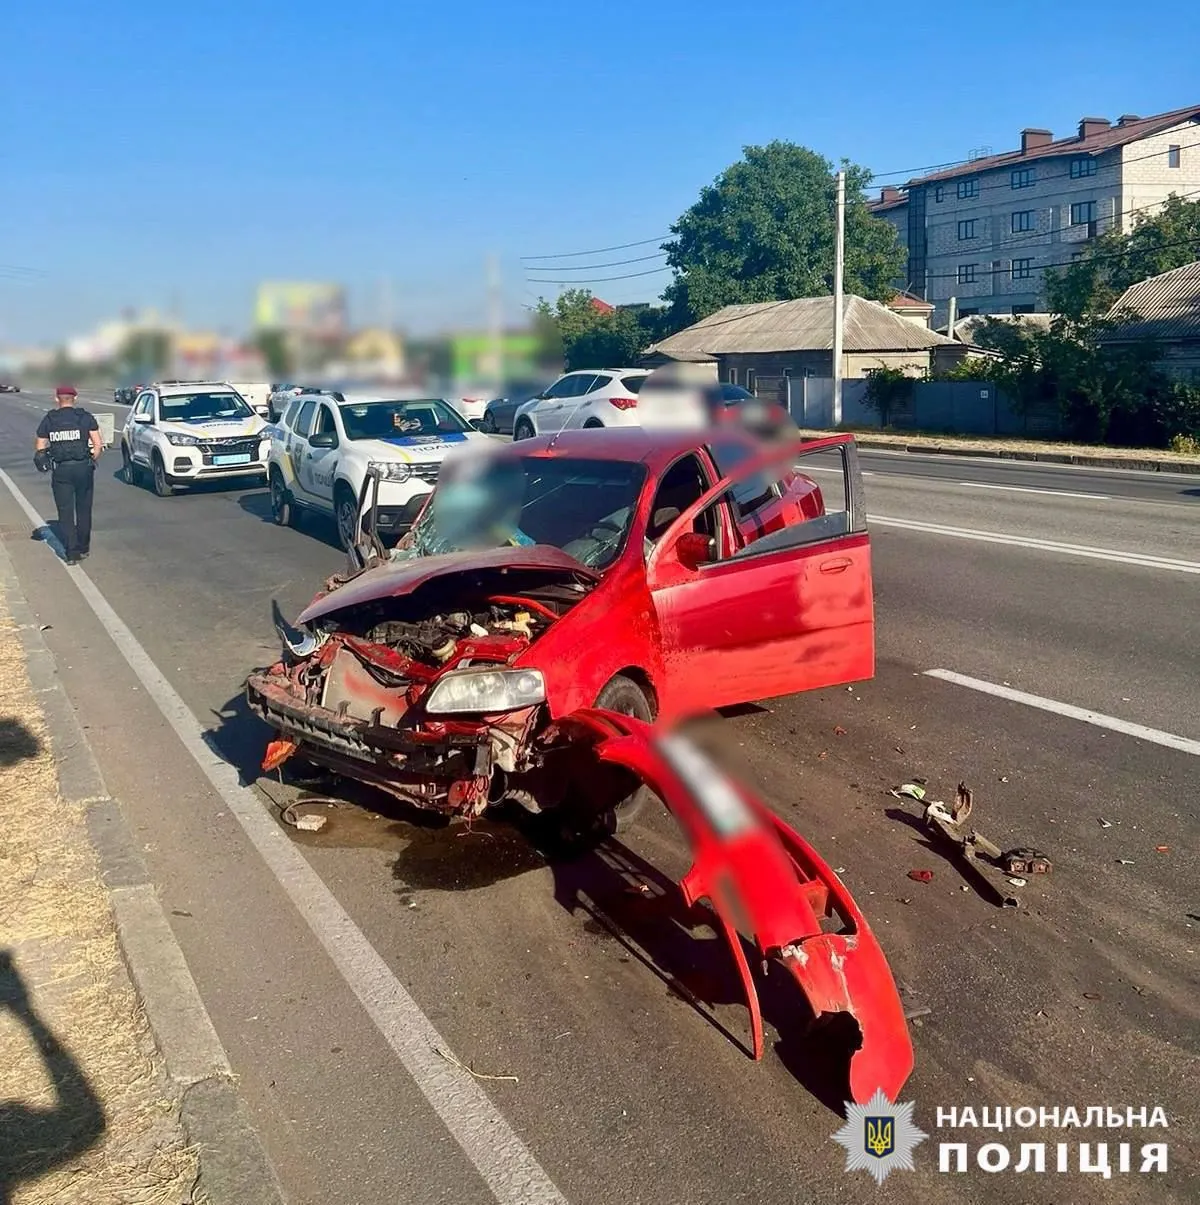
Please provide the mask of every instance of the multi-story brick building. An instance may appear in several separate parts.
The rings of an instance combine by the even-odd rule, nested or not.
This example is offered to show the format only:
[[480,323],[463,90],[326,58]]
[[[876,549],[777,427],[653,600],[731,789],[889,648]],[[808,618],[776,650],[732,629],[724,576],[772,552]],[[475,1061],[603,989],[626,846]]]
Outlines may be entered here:
[[1130,231],[1140,214],[1151,213],[1172,194],[1200,200],[1200,105],[1151,117],[1123,116],[1115,123],[1099,118],[1083,118],[1074,136],[1056,140],[1048,129],[1023,129],[1020,150],[982,157],[910,181],[904,188],[885,188],[871,211],[894,224],[908,252],[907,279],[896,283],[935,304],[934,324],[946,323],[950,298],[955,298],[958,315],[1027,313],[1045,309],[1045,268],[1067,264],[1082,253],[1087,240],[1115,226]]

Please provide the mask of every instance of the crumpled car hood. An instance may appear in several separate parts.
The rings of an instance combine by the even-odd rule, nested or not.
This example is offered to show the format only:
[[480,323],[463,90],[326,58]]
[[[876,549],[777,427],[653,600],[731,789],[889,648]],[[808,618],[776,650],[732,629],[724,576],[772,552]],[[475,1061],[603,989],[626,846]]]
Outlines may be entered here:
[[405,596],[433,579],[490,570],[511,570],[558,571],[564,578],[594,584],[600,580],[600,575],[563,551],[548,545],[510,546],[489,550],[454,553],[389,563],[370,569],[339,588],[314,600],[296,622],[306,625],[336,613],[384,599]]

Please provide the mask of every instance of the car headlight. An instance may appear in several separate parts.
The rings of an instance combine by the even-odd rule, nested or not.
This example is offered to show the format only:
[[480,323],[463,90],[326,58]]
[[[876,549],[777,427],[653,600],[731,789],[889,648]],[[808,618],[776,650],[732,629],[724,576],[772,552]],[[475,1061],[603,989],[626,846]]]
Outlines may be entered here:
[[182,433],[170,432],[166,432],[165,435],[168,442],[173,445],[178,446],[195,446],[201,443],[201,440],[194,436]]
[[448,672],[438,680],[425,703],[427,712],[439,714],[460,713],[495,713],[511,711],[545,702],[546,697],[544,677],[540,670],[473,668]]
[[407,463],[395,461],[386,462],[369,462],[367,471],[377,473],[382,479],[400,482],[407,481],[411,474],[411,468]]

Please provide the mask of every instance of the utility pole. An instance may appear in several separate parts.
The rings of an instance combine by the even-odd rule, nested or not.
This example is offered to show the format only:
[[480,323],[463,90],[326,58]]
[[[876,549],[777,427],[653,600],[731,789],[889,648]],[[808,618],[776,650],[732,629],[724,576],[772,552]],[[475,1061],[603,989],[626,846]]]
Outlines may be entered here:
[[493,252],[487,256],[488,326],[488,342],[487,371],[489,388],[493,388],[493,396],[498,396],[504,383],[503,346],[503,315],[499,256]]
[[845,170],[838,170],[836,177],[836,219],[834,283],[834,306],[832,340],[832,406],[831,421],[835,428],[843,422],[842,397],[843,375],[843,287],[844,263],[845,189]]

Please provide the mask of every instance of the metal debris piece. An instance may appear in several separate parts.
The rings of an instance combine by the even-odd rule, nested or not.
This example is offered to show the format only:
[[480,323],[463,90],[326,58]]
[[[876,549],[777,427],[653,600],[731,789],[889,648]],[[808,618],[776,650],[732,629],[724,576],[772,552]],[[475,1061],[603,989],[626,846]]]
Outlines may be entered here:
[[904,797],[911,798],[917,801],[923,801],[925,797],[925,791],[923,787],[915,783],[905,783],[890,793],[894,796],[900,798]]
[[1027,885],[1027,879],[1020,877],[1008,877],[1007,882],[1011,885],[1020,888]]
[[1049,874],[1052,868],[1052,864],[1046,855],[1032,848],[1023,847],[1008,851],[1002,857],[1003,868],[1007,874],[1017,876],[1032,874]]
[[1124,865],[1133,865],[1135,861],[1128,859],[1117,858],[1116,860],[1117,864]]
[[1105,829],[1113,827],[1111,822],[1103,818],[1099,818],[1099,823],[1101,827]]

